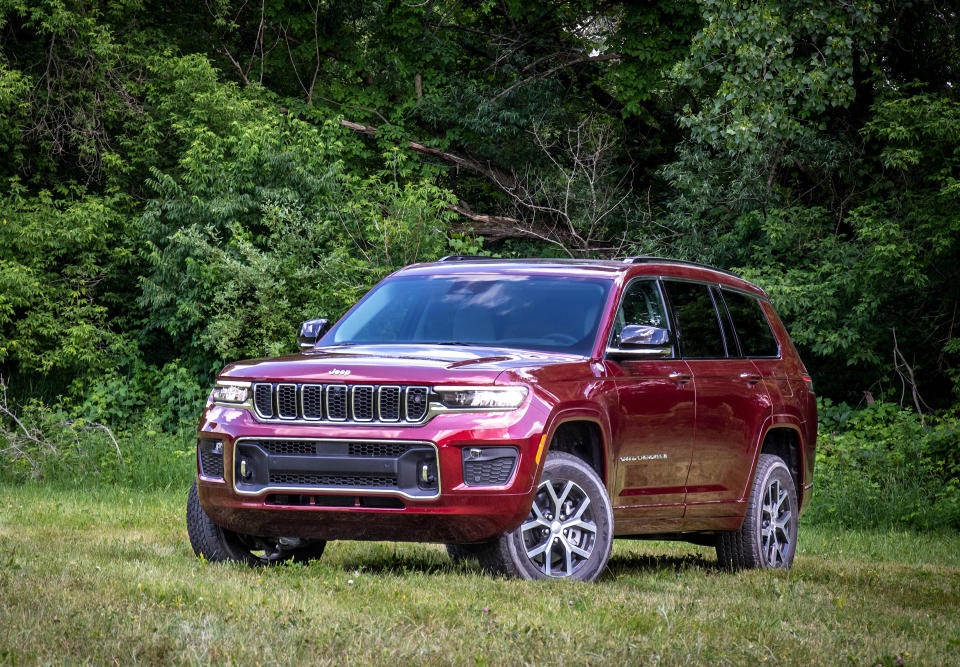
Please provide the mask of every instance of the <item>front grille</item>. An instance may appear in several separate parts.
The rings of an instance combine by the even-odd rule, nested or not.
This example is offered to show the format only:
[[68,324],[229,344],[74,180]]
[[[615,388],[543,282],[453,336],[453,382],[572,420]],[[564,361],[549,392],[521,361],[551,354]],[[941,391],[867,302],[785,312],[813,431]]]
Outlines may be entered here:
[[429,398],[429,388],[420,386],[271,383],[256,383],[254,387],[254,406],[257,417],[263,420],[300,420],[316,422],[419,423],[427,417]]
[[264,440],[259,445],[269,453],[276,455],[316,455],[316,443],[312,441],[284,440]]
[[397,476],[328,475],[320,474],[292,473],[270,473],[270,484],[281,486],[300,486],[370,488],[377,487],[384,488],[397,487]]
[[362,492],[371,493],[394,492],[413,498],[435,498],[439,493],[438,453],[435,446],[427,442],[403,441],[359,440],[332,438],[239,438],[234,445],[233,477],[236,490],[244,495],[273,491],[295,495],[327,492]]
[[407,450],[410,445],[395,443],[369,442],[356,442],[349,445],[349,453],[351,456],[374,457],[397,457]]

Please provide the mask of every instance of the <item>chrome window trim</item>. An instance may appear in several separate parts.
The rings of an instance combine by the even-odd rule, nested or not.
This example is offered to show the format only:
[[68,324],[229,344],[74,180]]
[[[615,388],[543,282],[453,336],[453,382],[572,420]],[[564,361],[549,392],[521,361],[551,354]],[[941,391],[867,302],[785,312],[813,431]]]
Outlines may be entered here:
[[[232,464],[230,468],[230,481],[233,492],[241,496],[250,497],[273,493],[311,494],[318,493],[341,493],[345,495],[386,495],[399,496],[407,499],[428,501],[439,498],[443,487],[439,462],[439,449],[435,443],[423,440],[371,439],[359,438],[313,438],[291,437],[250,437],[238,437],[233,442],[232,457]],[[236,449],[238,444],[245,441],[252,441],[256,442],[266,440],[291,440],[319,442],[361,442],[414,445],[428,445],[434,450],[434,459],[437,469],[437,492],[433,495],[412,495],[396,489],[379,489],[367,487],[281,486],[268,486],[256,491],[242,491],[237,488],[234,468],[236,464]],[[352,509],[350,508],[335,508],[339,509]]]

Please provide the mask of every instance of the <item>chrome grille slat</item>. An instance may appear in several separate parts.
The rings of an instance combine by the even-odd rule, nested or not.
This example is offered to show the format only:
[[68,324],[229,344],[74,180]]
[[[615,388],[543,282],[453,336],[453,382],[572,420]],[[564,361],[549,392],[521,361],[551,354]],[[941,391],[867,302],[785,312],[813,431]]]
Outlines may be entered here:
[[400,420],[401,387],[397,386],[380,386],[378,393],[378,416],[380,421],[389,422],[396,422]]
[[323,419],[323,385],[304,384],[301,388],[301,414],[304,419],[311,420],[319,420]]
[[347,389],[346,385],[330,385],[326,387],[326,400],[327,416],[330,421],[347,421],[348,417],[347,412]]
[[407,387],[405,394],[405,412],[406,420],[412,422],[420,421],[426,415],[428,402],[428,392],[426,387]]
[[270,418],[274,417],[273,404],[273,386],[270,384],[256,384],[254,387],[254,401],[256,410],[261,417]]
[[297,385],[284,383],[276,385],[276,396],[277,416],[282,419],[295,419],[298,417],[297,400],[298,389]]
[[351,394],[351,413],[354,421],[359,421],[368,422],[374,420],[373,407],[374,387],[370,385],[357,385],[352,387]]

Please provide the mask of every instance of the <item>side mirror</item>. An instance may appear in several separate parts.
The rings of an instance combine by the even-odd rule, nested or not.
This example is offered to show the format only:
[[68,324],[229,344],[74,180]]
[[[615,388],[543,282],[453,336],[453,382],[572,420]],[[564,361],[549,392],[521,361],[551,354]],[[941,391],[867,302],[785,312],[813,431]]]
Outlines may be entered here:
[[625,358],[638,357],[669,357],[672,353],[672,337],[668,329],[643,325],[628,325],[623,328],[620,335],[619,347],[608,348],[607,352],[608,356]]
[[304,352],[312,350],[315,345],[317,340],[323,336],[330,327],[329,319],[314,319],[305,321],[302,323],[298,339],[299,351]]

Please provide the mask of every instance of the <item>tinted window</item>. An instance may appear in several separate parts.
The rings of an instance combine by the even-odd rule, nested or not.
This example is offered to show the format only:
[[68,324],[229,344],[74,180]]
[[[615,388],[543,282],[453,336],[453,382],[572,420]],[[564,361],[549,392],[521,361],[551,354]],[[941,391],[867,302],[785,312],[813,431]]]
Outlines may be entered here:
[[629,285],[622,298],[614,324],[612,343],[616,347],[619,343],[619,336],[624,327],[630,325],[642,325],[668,329],[667,320],[658,289],[655,280],[635,280]]
[[723,290],[723,296],[735,328],[742,355],[748,357],[778,357],[779,349],[778,344],[760,304],[757,298],[740,293],[727,290]]
[[677,324],[681,353],[684,357],[697,358],[722,358],[726,356],[724,342],[714,304],[707,285],[684,282],[665,281],[664,283]]
[[611,283],[606,280],[552,276],[459,275],[455,276],[425,276],[397,276],[378,285],[330,331],[324,341],[339,344],[467,344],[571,353],[587,356],[591,353],[602,311]]

